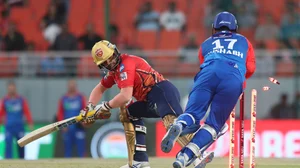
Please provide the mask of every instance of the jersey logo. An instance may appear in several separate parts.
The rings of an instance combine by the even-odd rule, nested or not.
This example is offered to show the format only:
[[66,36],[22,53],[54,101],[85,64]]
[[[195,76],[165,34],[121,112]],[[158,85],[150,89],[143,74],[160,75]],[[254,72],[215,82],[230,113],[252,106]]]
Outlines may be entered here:
[[231,24],[231,22],[225,21],[223,20],[218,23],[220,24]]
[[122,72],[123,71],[125,67],[124,64],[121,64],[120,69],[119,71]]
[[127,73],[126,72],[122,72],[121,74],[120,72],[120,80],[123,81],[127,79]]
[[101,48],[100,48],[96,50],[95,55],[100,58],[101,57],[103,56],[103,52]]

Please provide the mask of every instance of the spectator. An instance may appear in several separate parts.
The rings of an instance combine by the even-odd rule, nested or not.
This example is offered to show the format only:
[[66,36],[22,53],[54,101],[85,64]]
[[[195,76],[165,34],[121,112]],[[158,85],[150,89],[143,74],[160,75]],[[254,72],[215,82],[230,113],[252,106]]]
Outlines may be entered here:
[[34,50],[35,52],[35,44],[32,42],[28,42],[27,48],[27,52],[24,52],[19,58],[19,68],[20,75],[28,77],[31,76],[31,77],[36,75],[37,74],[37,70],[39,66],[40,61],[40,57],[35,55]]
[[[81,94],[78,92],[77,87],[75,80],[69,80],[68,83],[68,88],[67,92],[59,101],[57,116],[58,121],[59,120],[63,120],[72,117],[77,116],[80,112],[80,110],[84,108],[86,105],[85,97]],[[84,129],[80,122],[63,129],[64,154],[68,158],[72,156],[72,150],[75,145],[77,148],[78,156],[80,157],[84,157],[86,145],[85,147],[85,140],[86,134]]]
[[238,2],[235,7],[235,12],[237,16],[237,20],[239,20],[239,24],[238,22],[239,28],[244,29],[248,29],[255,28],[257,20],[256,21],[257,15],[257,7],[253,1],[251,0],[239,0],[239,4]]
[[297,92],[295,95],[294,102],[292,104],[292,109],[294,113],[294,117],[297,118],[299,118],[300,116],[300,92]]
[[57,13],[61,18],[63,22],[67,21],[65,20],[67,15],[69,4],[70,3],[69,0],[52,0],[51,4],[56,6],[57,12]]
[[57,36],[57,35],[61,33],[61,27],[58,25],[61,24],[63,22],[62,17],[57,13],[57,9],[55,5],[52,4],[48,9],[48,11],[46,15],[43,18],[41,22],[41,27],[43,31],[44,37],[50,44],[53,44],[55,39]]
[[8,30],[8,26],[10,21],[9,20],[9,9],[7,5],[6,4],[2,4],[2,2],[0,7],[1,9],[1,13],[0,26],[1,32],[5,32],[5,34]]
[[119,44],[121,40],[118,26],[114,24],[110,24],[109,26],[110,34],[110,41],[114,44],[119,45]]
[[6,0],[7,5],[10,7],[22,7],[27,5],[28,0]]
[[[75,36],[69,32],[68,27],[69,26],[65,23],[63,24],[62,25],[62,33],[57,36],[53,45],[51,48],[52,49],[58,51],[72,51],[77,50],[77,40]],[[72,55],[64,55],[64,61],[63,59],[66,68],[65,69],[67,74],[71,76],[75,76],[77,71],[76,72],[77,58]]]
[[204,18],[206,19],[203,19],[205,28],[206,28],[206,32],[207,34],[211,34],[212,33],[211,30],[212,25],[215,15],[221,11],[218,9],[216,4],[214,3],[209,3],[207,7],[205,7],[204,12]]
[[280,99],[279,103],[275,104],[272,108],[270,112],[270,116],[269,117],[273,119],[288,119],[293,118],[295,117],[293,113],[292,109],[290,105],[288,105],[288,98],[287,94],[282,94],[280,98]]
[[183,12],[177,10],[176,3],[174,2],[170,2],[168,6],[168,10],[162,13],[162,14],[160,18],[160,23],[162,26],[164,28],[169,31],[170,30],[183,30],[185,26],[185,22],[186,22],[185,16]]
[[181,51],[180,57],[181,61],[185,61],[189,60],[191,62],[196,62],[198,61],[198,57],[195,57],[195,49],[197,53],[197,51],[199,47],[199,46],[196,41],[196,37],[194,33],[190,34],[189,34],[187,38],[187,42],[184,46]]
[[65,72],[64,61],[61,57],[52,55],[51,55],[42,59],[40,65],[38,73],[39,76],[62,76]]
[[277,24],[275,24],[273,16],[270,14],[268,14],[264,16],[264,22],[261,24],[259,24],[256,30],[255,35],[255,39],[257,43],[261,43],[260,44],[265,46],[265,42],[269,40],[275,40],[277,39],[280,32],[280,30]]
[[82,36],[79,38],[80,43],[81,41],[83,45],[82,49],[85,50],[91,50],[94,44],[97,42],[101,41],[103,38],[97,34],[96,33],[94,30],[94,28],[92,24],[88,24],[86,28],[86,33]]
[[291,3],[287,3],[286,10],[287,11],[283,16],[281,20],[281,39],[285,44],[288,48],[293,49],[298,48],[299,46],[298,40],[300,39],[300,28],[299,30],[300,24],[300,16],[296,10],[292,1]]
[[69,26],[65,23],[64,22],[61,26],[62,31],[56,38],[52,47],[51,48],[52,50],[69,51],[76,50],[77,48],[77,42],[76,38],[73,34],[69,32],[68,27]]
[[216,4],[217,9],[221,11],[232,11],[234,7],[234,3],[233,0],[216,0],[212,1],[212,3]]
[[5,35],[4,40],[5,50],[8,51],[16,51],[25,50],[26,48],[26,46],[23,35],[15,29],[15,24],[11,22],[8,26],[8,32],[6,36]]
[[58,25],[62,23],[63,23],[63,21],[60,15],[58,14],[56,6],[52,4],[52,5],[49,6],[48,11],[44,17],[43,17],[41,25],[42,27],[46,27],[52,24],[56,24]]
[[128,42],[130,41],[125,38],[121,36],[120,35],[118,26],[114,24],[110,24],[109,28],[110,30],[110,39],[111,43],[118,45],[118,49],[138,49],[138,47],[133,44],[135,43],[130,43]]
[[[7,87],[7,94],[2,100],[0,104],[1,104],[0,111],[0,124],[4,123],[5,131],[5,158],[10,159],[13,157],[13,146],[14,138],[17,140],[21,138],[25,135],[24,121],[23,120],[25,116],[27,120],[28,121],[30,130],[33,130],[33,122],[31,117],[31,113],[27,102],[26,99],[19,95],[16,88],[16,84],[12,81],[9,81]],[[18,150],[19,158],[23,158],[24,160],[24,147],[19,147],[18,145]]]
[[150,30],[155,31],[159,30],[159,13],[153,10],[151,2],[146,2],[146,3],[142,5],[138,14],[135,20],[135,25],[138,30]]
[[199,47],[199,46],[196,41],[196,37],[194,33],[192,33],[188,35],[188,38],[187,43],[184,47],[184,49],[198,49]]

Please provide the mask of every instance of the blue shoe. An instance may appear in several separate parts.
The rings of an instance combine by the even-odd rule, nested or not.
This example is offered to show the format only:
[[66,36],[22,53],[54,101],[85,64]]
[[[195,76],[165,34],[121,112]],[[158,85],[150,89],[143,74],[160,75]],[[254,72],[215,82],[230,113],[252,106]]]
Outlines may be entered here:
[[174,146],[174,145],[182,131],[182,126],[179,124],[175,124],[171,126],[170,127],[168,131],[164,137],[163,138],[161,144],[161,150],[166,153],[169,153],[172,149]]
[[188,159],[183,156],[185,155],[180,152],[178,155],[177,153],[176,160],[173,164],[173,168],[185,168],[186,163],[186,159]]
[[198,162],[195,166],[194,164],[195,168],[205,168],[207,163],[209,163],[213,160],[214,156],[214,152],[210,152],[206,153],[206,151],[203,155],[203,158],[202,156],[199,164]]

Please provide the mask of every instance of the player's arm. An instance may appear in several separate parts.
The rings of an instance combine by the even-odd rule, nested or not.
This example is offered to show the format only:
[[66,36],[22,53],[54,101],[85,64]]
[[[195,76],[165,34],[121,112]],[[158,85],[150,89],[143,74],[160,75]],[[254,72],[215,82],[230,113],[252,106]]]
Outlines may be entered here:
[[245,74],[246,79],[250,78],[254,73],[256,69],[256,60],[254,50],[252,45],[247,39],[248,45],[248,49],[246,61],[246,76]]
[[[130,62],[125,62],[124,63],[124,69],[120,74],[120,80],[119,87],[121,88],[120,93],[116,95],[113,99],[108,102],[107,104],[109,107],[110,108],[116,108],[120,107],[124,105],[131,100],[133,93],[134,80],[135,72],[135,64],[130,64]],[[127,63],[127,65],[125,64]]]
[[61,98],[58,103],[57,118],[58,121],[60,121],[64,119],[64,113],[63,102],[62,98]]
[[33,122],[29,106],[26,100],[24,98],[23,101],[23,106],[24,114],[28,122],[30,129],[31,130],[33,130]]
[[2,121],[4,121],[5,111],[4,101],[0,101],[0,124],[1,124],[5,123]]
[[105,91],[113,86],[115,83],[113,76],[108,73],[105,77],[101,79],[100,83],[97,84],[94,88],[90,94],[88,101],[88,103],[91,103],[93,105],[99,104],[98,103],[101,99]]
[[113,99],[108,102],[108,104],[111,108],[115,108],[123,106],[125,104],[131,100],[133,92],[133,86],[128,86],[130,87],[122,88],[121,87],[120,93],[116,95]]
[[204,57],[202,53],[202,47],[200,47],[198,53],[198,57],[200,64],[201,65],[204,61]]
[[96,105],[101,99],[104,93],[107,89],[106,87],[105,87],[100,83],[96,85],[92,91],[89,98],[88,103],[93,103],[91,104]]

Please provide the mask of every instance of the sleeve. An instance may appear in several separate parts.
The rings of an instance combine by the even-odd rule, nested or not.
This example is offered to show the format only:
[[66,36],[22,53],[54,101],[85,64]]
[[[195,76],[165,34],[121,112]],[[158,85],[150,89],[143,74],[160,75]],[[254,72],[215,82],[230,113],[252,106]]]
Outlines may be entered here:
[[165,12],[163,13],[161,14],[163,15],[161,15],[159,20],[161,25],[165,26],[166,24],[167,17]]
[[202,47],[200,47],[198,55],[198,60],[199,58],[200,66],[204,61],[204,57],[202,53]]
[[33,123],[32,119],[31,114],[28,103],[27,102],[24,98],[23,101],[23,106],[24,114],[29,124],[33,124]]
[[102,85],[106,88],[111,88],[115,83],[113,75],[112,75],[109,73],[107,73],[101,80],[100,82],[101,84]]
[[120,88],[131,87],[129,86],[134,86],[134,81],[136,65],[133,61],[131,62],[128,61],[130,60],[125,60],[123,64],[124,68],[120,73],[119,80],[120,80],[119,85]]
[[82,98],[81,103],[82,101],[82,106],[81,107],[83,108],[87,105],[85,96],[83,95],[80,97]]
[[57,119],[59,121],[63,120],[64,118],[64,112],[63,103],[63,99],[61,98],[58,103]]
[[248,49],[246,61],[246,76],[245,74],[246,79],[250,78],[254,73],[256,69],[256,60],[254,50],[252,45],[247,39],[248,45]]
[[0,103],[0,123],[1,125],[3,120],[4,121],[3,119],[5,115],[5,111],[4,100],[1,100]]

